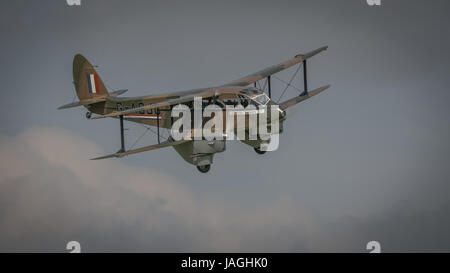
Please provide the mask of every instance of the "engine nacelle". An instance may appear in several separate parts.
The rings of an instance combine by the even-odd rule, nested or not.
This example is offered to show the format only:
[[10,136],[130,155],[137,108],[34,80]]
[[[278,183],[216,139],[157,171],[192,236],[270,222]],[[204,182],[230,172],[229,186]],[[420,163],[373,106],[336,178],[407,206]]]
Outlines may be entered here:
[[194,140],[179,145],[173,146],[176,151],[182,156],[184,160],[191,164],[198,166],[211,165],[213,162],[213,155],[216,153],[222,152],[226,150],[226,140]]

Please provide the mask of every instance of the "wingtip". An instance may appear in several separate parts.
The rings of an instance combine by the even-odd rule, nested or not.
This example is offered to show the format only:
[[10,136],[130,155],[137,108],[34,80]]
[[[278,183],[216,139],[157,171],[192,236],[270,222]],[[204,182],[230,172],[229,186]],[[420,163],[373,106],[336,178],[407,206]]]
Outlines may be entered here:
[[61,105],[63,106],[59,106],[57,109],[57,110],[61,110],[71,108],[70,106],[66,105]]
[[106,117],[106,115],[99,115],[97,116],[91,117],[90,120],[92,120],[101,119]]
[[120,151],[119,152],[112,154],[102,156],[94,158],[89,159],[91,160],[98,160],[112,158],[120,158],[124,156],[124,152]]
[[100,160],[110,158],[118,157],[120,156],[116,156],[114,153],[113,155],[109,155],[93,158],[89,159],[92,160]]
[[88,160],[94,160],[92,161],[97,160],[103,159],[106,157],[104,156],[100,156],[102,157],[91,158]]
[[304,54],[299,54],[294,57],[297,57],[295,58],[300,57],[304,59],[307,59],[312,57],[318,54],[323,51],[327,50],[328,49],[328,45],[321,47],[317,49]]

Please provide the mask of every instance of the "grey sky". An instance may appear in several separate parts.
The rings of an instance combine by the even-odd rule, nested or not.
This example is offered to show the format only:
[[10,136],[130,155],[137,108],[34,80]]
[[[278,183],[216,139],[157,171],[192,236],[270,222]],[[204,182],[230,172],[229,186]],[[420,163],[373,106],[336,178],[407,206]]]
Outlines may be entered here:
[[[380,240],[383,251],[450,251],[450,208],[449,83],[450,39],[448,34],[450,3],[444,0],[424,1],[382,1],[382,7],[369,7],[364,0],[264,1],[142,1],[84,0],[81,7],[68,7],[64,1],[1,1],[0,17],[0,72],[2,85],[0,104],[0,251],[63,251],[67,240],[80,240],[84,251],[364,251],[369,240]],[[72,56],[80,52],[99,67],[99,72],[107,86],[113,89],[128,88],[130,97],[221,84],[324,45],[329,45],[329,50],[312,59],[308,67],[310,88],[331,84],[331,89],[289,111],[279,150],[260,156],[242,143],[229,142],[225,153],[216,155],[210,174],[202,175],[170,148],[104,162],[87,161],[91,157],[116,151],[120,143],[117,120],[86,121],[83,109],[56,111],[57,106],[73,101]],[[127,144],[131,144],[144,131],[139,125],[127,124]],[[155,143],[155,137],[149,133],[140,145]],[[275,99],[284,86],[274,82]],[[290,70],[278,75],[286,81],[294,71]],[[290,89],[283,98],[295,95]],[[300,77],[294,84],[302,86]]]

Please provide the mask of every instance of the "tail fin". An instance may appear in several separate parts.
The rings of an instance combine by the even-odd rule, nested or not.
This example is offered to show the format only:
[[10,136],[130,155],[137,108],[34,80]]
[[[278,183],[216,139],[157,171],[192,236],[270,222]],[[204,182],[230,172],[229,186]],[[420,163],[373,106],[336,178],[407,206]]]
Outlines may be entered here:
[[77,95],[80,101],[101,98],[106,98],[109,94],[103,82],[97,72],[89,61],[84,57],[80,54],[76,54],[74,58],[73,63],[73,79]]
[[[90,62],[84,57],[80,54],[74,55],[73,66],[73,81],[79,101],[73,102],[59,107],[58,109],[64,109],[81,106],[86,106],[89,110],[89,106],[100,102],[105,102],[107,97],[110,95],[107,90],[103,82],[98,74]],[[111,93],[112,96],[117,96],[125,92],[127,90],[119,90]]]

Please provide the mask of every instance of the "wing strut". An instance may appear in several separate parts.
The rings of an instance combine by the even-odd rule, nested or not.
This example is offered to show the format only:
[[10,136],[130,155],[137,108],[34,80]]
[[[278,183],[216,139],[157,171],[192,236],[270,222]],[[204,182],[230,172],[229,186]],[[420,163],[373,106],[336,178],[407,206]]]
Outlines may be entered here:
[[300,94],[300,96],[307,95],[308,93],[307,76],[307,60],[305,60],[307,59],[303,60],[303,72],[304,86],[304,90],[302,94]]
[[118,152],[118,153],[122,153],[125,152],[125,148],[124,133],[123,119],[123,115],[120,115],[120,126],[121,142],[121,148]]
[[[271,100],[271,75],[269,75],[267,76],[268,92],[269,97]],[[257,82],[255,82],[254,85],[255,89],[257,86]],[[263,91],[265,90],[265,86],[266,86],[264,83]]]
[[160,133],[159,118],[160,112],[159,108],[156,109],[157,119],[157,132],[158,144],[160,144]]

